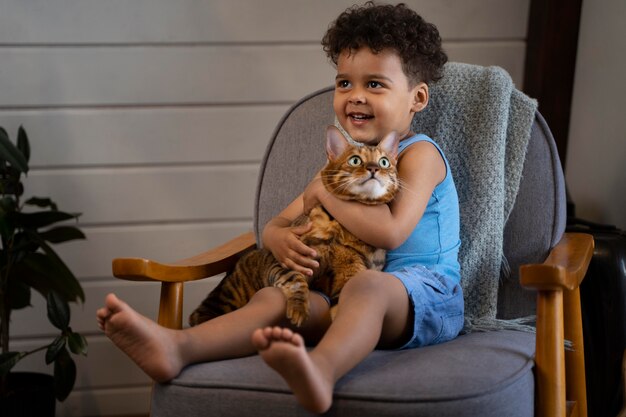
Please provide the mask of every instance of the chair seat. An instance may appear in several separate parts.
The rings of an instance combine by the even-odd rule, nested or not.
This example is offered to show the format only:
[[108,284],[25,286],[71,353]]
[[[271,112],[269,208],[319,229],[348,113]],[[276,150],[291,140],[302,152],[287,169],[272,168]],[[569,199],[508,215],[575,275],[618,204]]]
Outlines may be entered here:
[[[337,383],[332,407],[327,416],[495,416],[499,417],[534,416],[534,379],[533,374],[535,343],[535,334],[511,331],[469,333],[449,342],[435,346],[402,351],[376,351]],[[236,416],[252,411],[257,415],[288,416],[308,416],[312,414],[299,407],[284,381],[257,356],[238,359],[198,364],[183,370],[179,377],[169,383],[155,386],[152,409],[155,416]],[[405,381],[400,386],[396,381]]]

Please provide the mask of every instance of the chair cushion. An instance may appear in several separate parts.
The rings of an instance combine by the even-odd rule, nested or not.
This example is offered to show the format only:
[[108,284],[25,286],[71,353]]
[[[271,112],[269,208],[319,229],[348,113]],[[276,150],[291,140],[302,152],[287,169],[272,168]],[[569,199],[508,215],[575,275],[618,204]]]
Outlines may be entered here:
[[[464,334],[453,341],[435,346],[401,351],[376,351],[338,382],[335,391],[333,406],[326,416],[430,416],[434,415],[467,416],[533,416],[534,396],[533,359],[535,344],[534,334],[509,331]],[[283,380],[261,361],[259,355],[245,358],[199,364],[186,368],[179,377],[169,383],[155,386],[152,411],[154,416],[238,416],[251,415],[274,416],[306,416],[311,414],[299,407]]]

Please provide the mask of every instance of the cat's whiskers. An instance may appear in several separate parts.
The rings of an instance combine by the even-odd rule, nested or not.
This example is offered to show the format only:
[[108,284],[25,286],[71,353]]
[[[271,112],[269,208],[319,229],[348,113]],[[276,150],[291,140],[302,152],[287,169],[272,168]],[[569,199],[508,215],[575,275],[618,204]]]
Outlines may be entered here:
[[397,181],[398,189],[399,190],[415,195],[413,196],[415,196],[419,195],[413,190],[405,185],[403,181],[402,181],[399,177]]
[[[333,186],[336,190],[341,192],[349,190],[350,187],[356,183],[357,183],[361,180],[359,178],[347,177],[340,177],[332,181],[327,181],[328,185]],[[333,179],[334,176],[330,178]]]

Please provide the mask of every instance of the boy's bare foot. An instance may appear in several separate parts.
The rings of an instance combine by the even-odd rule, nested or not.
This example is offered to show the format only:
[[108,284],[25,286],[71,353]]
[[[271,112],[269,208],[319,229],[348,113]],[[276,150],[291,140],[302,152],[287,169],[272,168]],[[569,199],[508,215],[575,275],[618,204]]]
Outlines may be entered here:
[[321,363],[317,362],[306,350],[303,338],[289,329],[277,327],[268,327],[254,331],[252,337],[252,342],[265,362],[284,378],[301,405],[311,411],[318,413],[323,413],[331,407],[334,382],[331,370],[325,371]]
[[97,311],[97,319],[100,328],[113,343],[124,352],[150,377],[157,382],[167,382],[179,374],[183,366],[182,360],[175,341],[177,336],[172,330],[163,327],[136,312],[127,304],[119,299],[113,294],[109,294],[105,299],[105,306]]

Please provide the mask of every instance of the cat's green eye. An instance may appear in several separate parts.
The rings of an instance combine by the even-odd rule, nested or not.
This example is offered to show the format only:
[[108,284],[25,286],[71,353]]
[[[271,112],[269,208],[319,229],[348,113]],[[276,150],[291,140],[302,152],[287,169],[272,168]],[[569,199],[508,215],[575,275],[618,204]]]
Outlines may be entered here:
[[357,167],[361,165],[362,163],[362,159],[358,156],[354,155],[349,158],[347,162],[349,163],[347,164],[353,167]]
[[391,164],[388,158],[384,157],[383,157],[379,159],[378,163],[381,168],[388,168],[392,165]]

